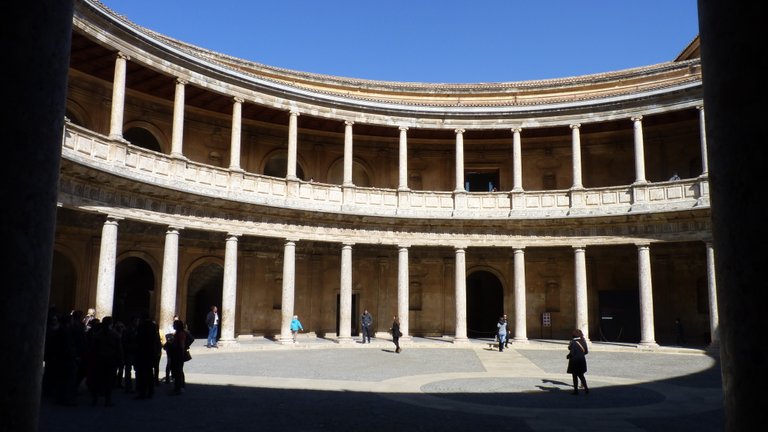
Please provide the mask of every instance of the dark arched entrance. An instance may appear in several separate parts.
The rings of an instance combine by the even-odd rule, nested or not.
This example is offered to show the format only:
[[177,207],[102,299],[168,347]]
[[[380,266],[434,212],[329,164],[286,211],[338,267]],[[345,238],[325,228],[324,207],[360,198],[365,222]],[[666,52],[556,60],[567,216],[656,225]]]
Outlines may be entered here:
[[115,294],[113,308],[113,316],[116,321],[121,321],[126,324],[130,323],[131,319],[135,317],[140,317],[142,312],[150,313],[151,299],[151,294],[154,290],[155,275],[148,263],[139,257],[128,257],[118,263],[115,276]]
[[54,308],[60,312],[69,312],[75,308],[75,303],[76,281],[77,280],[75,267],[69,258],[58,251],[54,251],[51,278],[51,283],[49,295],[49,308]]
[[[188,328],[196,338],[207,338],[208,330],[205,320],[206,316],[212,305],[218,306],[220,318],[229,311],[222,311],[221,303],[222,299],[223,279],[224,270],[221,265],[213,263],[208,263],[200,266],[194,269],[189,277],[188,290],[187,312],[186,316]],[[221,330],[221,326],[219,326],[219,333]]]
[[486,271],[477,271],[467,277],[467,329],[468,337],[479,338],[494,338],[497,329],[496,325],[500,316],[503,314],[503,288],[501,283],[495,275]]

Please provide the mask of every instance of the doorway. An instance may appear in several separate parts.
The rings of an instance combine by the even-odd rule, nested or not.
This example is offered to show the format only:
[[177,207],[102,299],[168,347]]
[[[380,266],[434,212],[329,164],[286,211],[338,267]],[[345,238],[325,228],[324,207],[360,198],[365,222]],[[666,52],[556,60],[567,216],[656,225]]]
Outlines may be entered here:
[[634,290],[606,290],[598,292],[600,326],[599,327],[599,334],[600,340],[610,342],[639,342],[640,336],[639,293]]
[[116,268],[115,275],[114,290],[113,315],[115,322],[121,321],[127,325],[134,318],[139,318],[142,312],[150,313],[151,295],[154,291],[154,274],[148,263],[139,257],[128,257],[119,262]]
[[[223,310],[221,303],[223,295],[223,276],[224,270],[221,265],[214,263],[209,263],[201,265],[193,270],[189,277],[186,319],[189,330],[196,338],[206,338],[208,334],[208,329],[205,319],[212,305],[216,305],[219,310],[220,321],[225,313],[233,313],[233,311]],[[220,337],[222,326],[218,325],[219,333],[218,337]]]
[[468,192],[493,192],[499,190],[499,174],[498,170],[484,170],[482,171],[471,171],[465,172],[465,190]]
[[504,312],[504,297],[502,284],[494,274],[487,271],[477,271],[467,277],[467,335],[471,338],[494,338],[497,331],[496,324]]

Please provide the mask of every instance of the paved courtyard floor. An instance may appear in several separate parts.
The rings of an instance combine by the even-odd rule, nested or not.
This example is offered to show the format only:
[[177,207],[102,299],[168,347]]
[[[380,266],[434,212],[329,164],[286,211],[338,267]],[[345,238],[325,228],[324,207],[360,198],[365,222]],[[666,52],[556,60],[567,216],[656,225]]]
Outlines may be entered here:
[[41,405],[40,432],[257,431],[633,431],[723,431],[724,417],[719,361],[713,353],[701,349],[676,347],[642,348],[631,345],[591,343],[586,376],[591,392],[573,397],[571,376],[566,373],[566,341],[534,340],[499,352],[486,341],[474,339],[465,344],[454,344],[446,339],[415,339],[402,343],[403,351],[397,355],[390,340],[376,339],[370,344],[340,344],[326,339],[304,338],[296,345],[282,345],[265,339],[257,338],[217,349],[205,348],[201,339],[192,346],[193,359],[185,365],[187,384],[182,396],[170,396],[171,385],[161,384],[151,400],[139,400],[117,388],[114,395],[115,407],[93,406],[83,387],[75,407],[59,406],[45,399]]

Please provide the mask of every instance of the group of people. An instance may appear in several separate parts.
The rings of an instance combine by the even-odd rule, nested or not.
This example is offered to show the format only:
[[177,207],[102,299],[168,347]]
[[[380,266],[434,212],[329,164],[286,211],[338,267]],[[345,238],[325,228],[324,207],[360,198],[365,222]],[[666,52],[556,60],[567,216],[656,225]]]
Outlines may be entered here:
[[[365,309],[360,319],[362,334],[361,343],[371,343],[371,338],[373,334],[373,318],[369,311]],[[395,353],[400,353],[402,350],[399,344],[399,340],[403,333],[400,330],[400,322],[399,318],[396,314],[393,318],[393,322],[389,330],[392,336],[392,339],[395,346]]]
[[49,312],[44,352],[43,396],[48,397],[63,405],[75,405],[79,388],[84,382],[93,406],[102,398],[105,406],[113,406],[112,392],[118,387],[129,393],[135,393],[134,400],[153,398],[155,387],[160,385],[160,363],[163,349],[167,354],[166,383],[173,377],[174,387],[172,394],[180,394],[184,386],[183,363],[192,339],[183,322],[176,317],[173,324],[173,330],[165,334],[161,332],[156,322],[151,319],[146,311],[126,323],[114,320],[112,316],[96,317],[93,307],[86,314],[79,310],[63,313],[54,309]]
[[[572,375],[574,389],[572,395],[578,395],[579,381],[585,393],[589,394],[589,389],[584,375],[587,370],[586,356],[588,353],[588,348],[587,343],[582,331],[579,328],[572,331],[572,338],[569,343],[568,347],[569,353],[566,357],[568,359],[567,372]],[[503,352],[504,347],[508,347],[510,333],[506,313],[499,318],[497,325],[497,333],[496,337],[499,351]]]

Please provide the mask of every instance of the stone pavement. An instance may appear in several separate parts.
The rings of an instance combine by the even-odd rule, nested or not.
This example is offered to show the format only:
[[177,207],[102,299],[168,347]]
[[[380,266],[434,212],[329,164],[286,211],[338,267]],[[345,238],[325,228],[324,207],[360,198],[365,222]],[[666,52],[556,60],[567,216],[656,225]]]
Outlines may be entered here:
[[725,425],[718,356],[701,349],[673,347],[648,348],[591,342],[586,378],[592,392],[572,397],[571,376],[566,373],[566,341],[535,340],[501,351],[489,348],[489,341],[473,339],[464,344],[452,344],[449,339],[415,339],[401,343],[403,352],[395,355],[391,341],[377,338],[372,344],[339,344],[328,339],[302,338],[296,345],[282,345],[258,337],[218,349],[207,349],[199,338],[192,350],[193,359],[185,365],[187,386],[183,396],[169,396],[170,385],[161,384],[152,400],[133,400],[130,394],[115,390],[115,407],[93,406],[83,387],[76,407],[58,406],[45,399],[41,405],[40,432],[202,431],[474,431],[478,430],[525,431],[722,431]]

